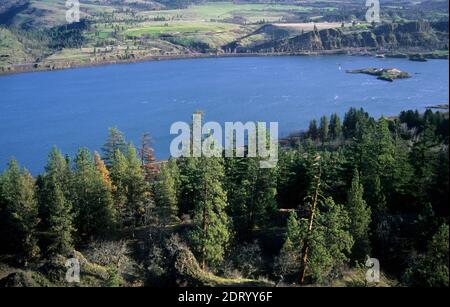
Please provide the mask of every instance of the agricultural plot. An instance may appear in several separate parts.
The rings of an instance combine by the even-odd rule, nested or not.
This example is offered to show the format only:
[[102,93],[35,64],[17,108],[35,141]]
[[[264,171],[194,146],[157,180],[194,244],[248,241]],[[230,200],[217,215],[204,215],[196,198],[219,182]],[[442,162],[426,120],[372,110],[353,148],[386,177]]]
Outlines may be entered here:
[[312,8],[303,6],[267,4],[237,4],[229,2],[219,2],[217,3],[207,3],[207,4],[191,6],[186,9],[169,10],[161,11],[142,12],[141,15],[151,19],[153,18],[162,17],[169,19],[173,19],[205,21],[220,21],[231,21],[235,18],[242,18],[242,22],[249,23],[264,21],[279,21],[287,18],[291,18],[295,16],[295,13],[302,12],[309,12]]

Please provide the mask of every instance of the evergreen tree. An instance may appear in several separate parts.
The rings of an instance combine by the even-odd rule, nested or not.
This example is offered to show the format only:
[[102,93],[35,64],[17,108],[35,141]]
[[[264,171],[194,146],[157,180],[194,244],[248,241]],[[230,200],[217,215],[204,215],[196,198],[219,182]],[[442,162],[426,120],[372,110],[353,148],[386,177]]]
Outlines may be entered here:
[[366,126],[369,120],[369,115],[362,109],[350,108],[350,110],[345,114],[343,123],[342,127],[342,131],[346,139],[350,139],[359,135],[361,130]]
[[324,142],[328,141],[329,135],[329,122],[327,117],[326,116],[322,116],[320,120],[319,134],[320,136],[321,141]]
[[301,244],[302,238],[302,233],[306,233],[308,229],[302,229],[302,227],[307,227],[306,223],[301,223],[295,210],[291,212],[288,219],[287,226],[287,230],[284,243],[281,250],[276,264],[278,273],[280,274],[282,279],[295,280],[297,274],[301,266],[301,254],[299,251],[299,244]]
[[291,215],[288,227],[288,234],[283,251],[288,251],[291,247],[298,250],[300,261],[300,283],[303,284],[307,277],[313,282],[324,283],[329,279],[330,275],[348,260],[346,255],[350,252],[353,245],[353,240],[351,235],[348,230],[350,225],[350,220],[343,206],[336,204],[331,197],[327,198],[323,197],[321,189],[322,183],[322,157],[311,150],[308,155],[308,161],[310,161],[310,170],[314,175],[308,190],[309,194],[307,198],[307,206],[308,218],[303,218],[297,223],[291,220],[296,217]]
[[196,183],[198,180],[198,172],[197,168],[198,164],[198,159],[194,158],[181,157],[176,160],[179,172],[179,188],[177,192],[177,196],[179,207],[180,214],[191,214],[195,207],[195,192],[198,187]]
[[113,160],[111,161],[110,174],[114,189],[113,194],[115,202],[115,206],[119,213],[120,221],[123,226],[128,226],[133,229],[138,226],[146,223],[151,204],[151,200],[150,189],[145,180],[140,161],[137,155],[136,150],[133,145],[129,144],[126,151],[126,156],[121,151],[117,150],[113,156]]
[[36,229],[38,221],[38,207],[35,192],[34,180],[30,174],[25,169],[21,170],[15,160],[10,160],[8,167],[0,177],[0,229],[2,249],[8,252],[12,252],[16,254],[19,261],[25,263],[39,255],[39,248],[37,244]]
[[111,191],[104,179],[103,175],[96,168],[87,149],[80,149],[75,159],[74,175],[73,182],[73,194],[72,199],[75,215],[75,223],[80,239],[84,240],[91,237],[103,236],[113,231],[115,224],[116,213],[115,213]]
[[291,215],[288,221],[288,227],[286,240],[283,246],[282,253],[299,254],[299,258],[305,257],[305,244],[308,244],[305,264],[297,258],[293,263],[301,262],[297,269],[303,270],[302,265],[306,266],[305,276],[310,282],[322,284],[329,282],[340,267],[348,261],[347,254],[350,253],[353,243],[352,237],[348,230],[350,224],[350,220],[346,211],[343,206],[334,203],[330,197],[320,202],[320,207],[316,210],[314,219],[310,228],[311,219],[302,218],[297,222],[295,213]]
[[430,201],[432,201],[434,207],[436,212],[440,216],[449,216],[449,177],[449,150],[448,146],[444,146],[437,154],[438,155],[436,164],[433,172],[434,174],[430,185],[428,191],[428,195],[430,195]]
[[121,131],[114,127],[109,129],[109,133],[107,141],[104,145],[102,149],[103,153],[103,158],[107,166],[110,167],[117,151],[121,152],[122,154],[126,154],[127,146],[124,135]]
[[42,219],[42,230],[48,235],[47,242],[48,240],[47,252],[50,254],[66,254],[70,252],[73,247],[73,240],[72,236],[74,231],[72,205],[70,201],[72,174],[69,167],[68,162],[56,148],[53,148],[49,156],[48,162],[46,166],[44,175],[39,179],[38,196],[40,215]]
[[126,157],[122,153],[121,151],[117,150],[116,151],[111,162],[110,171],[110,175],[112,183],[113,191],[114,206],[118,213],[119,222],[123,227],[126,222],[127,208],[127,170],[128,166]]
[[[344,207],[334,203],[333,199],[329,198],[324,200],[316,218],[316,225],[312,226],[314,230],[309,239],[311,243],[311,253],[307,263],[307,269],[310,274],[312,280],[321,283],[325,282],[348,261],[347,255],[350,253],[353,243],[352,237],[348,230],[350,221]],[[302,241],[305,242],[305,235]]]
[[130,219],[131,224],[133,228],[137,226],[145,224],[147,215],[149,213],[151,202],[151,196],[149,192],[149,187],[146,182],[136,150],[132,144],[128,145],[126,156],[127,166],[125,178],[127,202],[126,204],[127,212],[126,216]]
[[330,118],[329,131],[330,139],[334,140],[340,138],[342,133],[342,130],[340,118],[336,113],[333,113]]
[[418,137],[418,141],[413,146],[411,154],[411,162],[414,168],[414,183],[413,181],[415,198],[419,200],[423,203],[428,201],[427,191],[430,187],[433,181],[433,171],[435,170],[439,151],[435,150],[436,148],[437,142],[435,134],[435,128],[429,121],[425,121],[423,130]]
[[226,213],[227,202],[227,198],[222,186],[224,174],[223,163],[222,158],[211,157],[211,158],[203,157],[199,158],[197,184],[198,189],[196,193],[195,200],[196,205],[193,212],[193,218],[194,228],[190,233],[190,237],[194,249],[199,256],[202,269],[206,269],[206,265],[214,266],[219,264],[223,261],[227,247],[231,237],[230,230],[230,220]]
[[412,186],[411,184],[413,180],[414,170],[410,162],[409,155],[410,149],[408,143],[401,136],[401,128],[398,121],[395,121],[394,134],[393,132],[394,159],[391,170],[386,170],[388,173],[386,185],[387,194],[390,195],[389,199],[390,205],[399,207],[407,205],[411,205]]
[[[389,187],[393,186],[391,173],[395,163],[395,147],[392,135],[389,129],[388,121],[385,117],[381,117],[376,125],[375,138],[375,146],[374,150],[376,153],[376,162],[375,169],[378,176],[379,176],[382,183],[383,190],[386,194],[390,191]],[[390,194],[386,196],[390,198]]]
[[227,159],[225,164],[226,168],[225,186],[229,203],[229,212],[233,220],[233,224],[238,234],[247,235],[257,227],[262,227],[266,226],[273,216],[276,210],[276,174],[275,169],[263,169],[259,167],[260,158],[234,158],[232,159]]
[[70,167],[70,160],[68,156],[64,157],[60,151],[55,147],[53,147],[49,155],[48,161],[45,167],[45,177],[53,177],[60,185],[60,187],[66,198],[70,198],[71,191],[72,173]]
[[428,287],[449,287],[449,225],[443,224],[429,242],[427,252],[423,255],[416,257],[410,267],[406,270],[404,278],[406,283],[411,286]]
[[179,173],[177,165],[175,161],[171,159],[166,163],[162,166],[160,172],[156,176],[156,180],[154,184],[154,192],[155,204],[159,219],[162,225],[166,225],[172,222],[177,220],[178,211],[177,190],[177,180]]
[[312,139],[311,140],[315,141],[316,140],[319,138],[319,130],[317,126],[317,121],[314,119],[310,121],[308,132],[308,137]]
[[47,202],[48,213],[49,213],[47,222],[48,226],[49,240],[49,245],[46,251],[51,255],[59,254],[66,255],[72,251],[73,247],[73,236],[74,229],[73,224],[72,205],[65,197],[58,183],[53,176],[47,179],[45,191]]
[[347,204],[347,209],[350,219],[350,225],[349,230],[354,240],[354,244],[352,250],[352,259],[361,262],[365,260],[366,256],[370,256],[371,250],[369,236],[369,227],[371,219],[371,210],[366,204],[363,198],[363,187],[359,179],[359,175],[357,171],[355,171],[350,190],[349,189]]

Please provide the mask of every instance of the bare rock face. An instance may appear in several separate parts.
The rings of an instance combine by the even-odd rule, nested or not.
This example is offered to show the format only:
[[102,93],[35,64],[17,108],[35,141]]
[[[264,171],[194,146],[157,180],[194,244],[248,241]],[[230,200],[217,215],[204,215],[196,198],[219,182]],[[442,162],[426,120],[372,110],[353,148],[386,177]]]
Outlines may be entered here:
[[425,50],[444,49],[448,49],[448,25],[439,23],[432,26],[429,22],[423,21],[412,22],[384,24],[373,29],[352,31],[340,29],[332,29],[316,30],[290,38],[286,38],[261,44],[252,48],[250,51],[257,52],[269,52],[272,50],[278,52],[322,51],[349,48],[360,48],[383,49],[402,48],[406,49],[411,48],[420,48]]

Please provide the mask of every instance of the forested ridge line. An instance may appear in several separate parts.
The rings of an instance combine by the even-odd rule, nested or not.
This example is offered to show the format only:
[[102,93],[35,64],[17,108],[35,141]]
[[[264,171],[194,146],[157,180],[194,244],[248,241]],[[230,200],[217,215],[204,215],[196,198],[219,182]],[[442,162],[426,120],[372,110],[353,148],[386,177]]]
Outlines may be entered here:
[[366,286],[364,263],[367,256],[379,259],[382,271],[381,286],[448,286],[448,196],[449,192],[448,113],[405,111],[396,117],[375,119],[363,110],[351,108],[342,119],[336,114],[312,120],[307,131],[291,136],[280,149],[278,165],[272,169],[260,169],[258,158],[177,158],[160,164],[155,160],[149,135],[145,134],[137,147],[128,142],[118,128],[112,128],[100,154],[82,147],[74,157],[65,156],[55,147],[51,152],[44,172],[35,178],[13,159],[0,177],[0,286],[72,285],[65,281],[65,259],[75,257],[82,263],[81,282],[85,286],[290,285]]

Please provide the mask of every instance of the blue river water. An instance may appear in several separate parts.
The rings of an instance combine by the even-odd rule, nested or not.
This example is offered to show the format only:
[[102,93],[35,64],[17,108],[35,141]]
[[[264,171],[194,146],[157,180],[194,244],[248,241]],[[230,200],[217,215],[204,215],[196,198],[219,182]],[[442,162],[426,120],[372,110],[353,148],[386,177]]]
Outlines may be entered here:
[[[56,145],[66,154],[73,155],[80,146],[99,151],[107,136],[108,127],[116,127],[125,133],[128,139],[137,145],[141,136],[145,131],[151,134],[157,157],[163,160],[169,156],[169,145],[174,136],[169,133],[170,125],[177,121],[191,122],[192,112],[204,110],[204,120],[222,123],[229,121],[254,121],[279,122],[280,136],[306,128],[311,119],[336,112],[342,116],[350,107],[362,107],[373,116],[396,115],[402,110],[413,109],[423,110],[426,106],[448,103],[449,95],[448,81],[449,77],[448,60],[431,60],[427,62],[414,62],[402,59],[343,56],[292,57],[262,57],[216,58],[145,62],[3,76],[0,77],[0,171],[4,169],[9,159],[14,157],[34,174],[42,171],[52,146]],[[410,73],[412,78],[392,82],[381,81],[372,76],[345,73],[346,69],[368,68],[366,67],[395,67]]]

